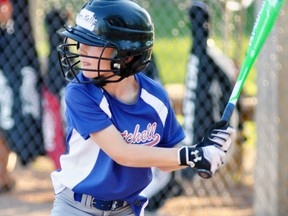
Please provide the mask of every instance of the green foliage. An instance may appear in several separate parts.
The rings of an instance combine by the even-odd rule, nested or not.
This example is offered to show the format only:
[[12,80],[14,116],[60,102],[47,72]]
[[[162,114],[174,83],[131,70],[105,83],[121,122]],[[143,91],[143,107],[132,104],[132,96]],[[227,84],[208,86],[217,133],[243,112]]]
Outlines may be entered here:
[[183,1],[178,1],[156,0],[158,1],[152,0],[140,1],[144,7],[148,10],[152,18],[155,28],[156,38],[172,38],[177,36],[179,37],[186,36],[190,31],[187,25],[189,25],[189,21],[187,15],[189,5]]

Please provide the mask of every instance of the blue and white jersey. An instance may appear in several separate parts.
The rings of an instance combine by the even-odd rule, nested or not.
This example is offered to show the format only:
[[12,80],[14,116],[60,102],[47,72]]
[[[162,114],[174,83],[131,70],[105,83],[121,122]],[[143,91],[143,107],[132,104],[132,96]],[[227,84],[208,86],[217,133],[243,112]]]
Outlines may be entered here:
[[[67,187],[78,193],[88,194],[102,200],[124,200],[130,202],[135,201],[141,192],[151,181],[152,177],[151,168],[138,168],[126,167],[118,164],[102,151],[95,141],[90,138],[89,134],[100,131],[113,124],[119,131],[127,144],[140,145],[144,145],[152,147],[162,147],[169,148],[174,146],[184,139],[184,134],[180,125],[176,119],[167,94],[161,85],[152,80],[141,73],[134,75],[139,85],[139,91],[137,101],[133,104],[126,105],[110,95],[101,88],[97,87],[93,84],[86,84],[68,83],[66,91],[66,112],[68,132],[67,137],[68,152],[60,158],[61,166],[61,170],[54,171],[51,176],[56,195]],[[81,73],[78,76],[80,80],[87,80]]]

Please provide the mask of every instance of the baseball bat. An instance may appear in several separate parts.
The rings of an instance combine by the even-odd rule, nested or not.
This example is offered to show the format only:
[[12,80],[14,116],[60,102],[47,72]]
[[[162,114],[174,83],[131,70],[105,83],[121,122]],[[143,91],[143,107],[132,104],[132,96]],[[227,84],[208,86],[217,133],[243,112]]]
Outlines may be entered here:
[[222,116],[222,120],[229,121],[232,115],[234,109],[237,102],[246,79],[254,62],[258,55],[274,24],[279,14],[281,8],[285,0],[265,0],[262,2],[262,6],[258,14],[256,21],[254,25],[245,58],[233,89],[232,93],[226,106],[224,112]]
[[[263,0],[262,4],[253,27],[249,43],[244,60],[242,64],[241,68],[232,92],[228,102],[226,106],[221,119],[228,122],[232,115],[236,104],[238,100],[244,84],[252,66],[260,51],[272,28],[283,4],[285,0]],[[199,175],[204,178],[208,178],[212,177],[212,173],[210,171],[201,169],[203,170],[198,170]]]

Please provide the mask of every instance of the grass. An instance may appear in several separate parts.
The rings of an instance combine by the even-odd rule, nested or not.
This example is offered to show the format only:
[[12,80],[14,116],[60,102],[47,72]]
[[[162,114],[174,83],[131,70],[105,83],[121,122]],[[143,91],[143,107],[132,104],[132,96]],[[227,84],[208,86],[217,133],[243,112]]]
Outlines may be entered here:
[[156,40],[154,48],[154,52],[156,56],[157,65],[159,69],[161,78],[164,84],[171,83],[184,83],[185,79],[186,70],[186,66],[189,54],[189,50],[191,46],[191,43],[188,37],[181,37],[177,38],[163,38]]

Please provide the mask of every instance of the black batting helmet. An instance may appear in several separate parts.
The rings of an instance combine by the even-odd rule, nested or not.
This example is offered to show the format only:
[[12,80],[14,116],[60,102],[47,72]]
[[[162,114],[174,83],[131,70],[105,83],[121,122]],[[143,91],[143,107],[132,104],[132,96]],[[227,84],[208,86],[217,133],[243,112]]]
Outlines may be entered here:
[[[75,78],[79,82],[76,75],[81,71],[86,71],[80,65],[79,54],[72,51],[74,46],[76,50],[80,43],[92,46],[103,47],[104,50],[106,47],[115,48],[116,52],[112,59],[105,58],[105,60],[111,60],[111,70],[114,75],[105,78],[99,76],[99,72],[108,72],[103,70],[97,70],[89,71],[98,73],[98,77],[94,78],[89,81],[94,83],[100,87],[110,82],[118,82],[124,78],[139,72],[143,70],[150,62],[154,37],[154,29],[150,16],[146,10],[134,2],[129,0],[91,0],[84,4],[76,19],[76,25],[73,27],[68,27],[59,33],[64,37],[64,43],[59,46],[58,50],[59,58],[63,73],[66,79],[71,80]],[[88,58],[98,58],[100,62],[102,57],[88,56],[84,56]],[[133,57],[131,62],[124,61],[128,57]],[[68,43],[68,37],[76,42],[74,43]],[[110,79],[118,75],[120,79]]]

